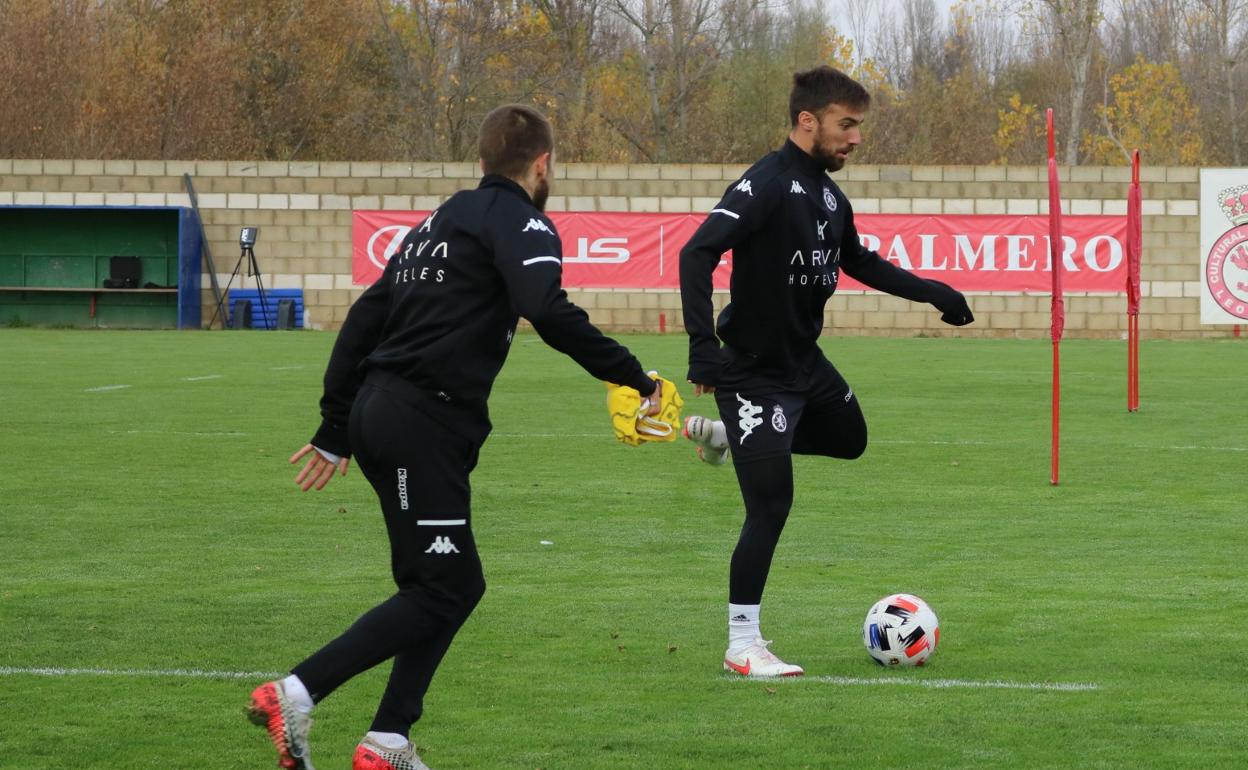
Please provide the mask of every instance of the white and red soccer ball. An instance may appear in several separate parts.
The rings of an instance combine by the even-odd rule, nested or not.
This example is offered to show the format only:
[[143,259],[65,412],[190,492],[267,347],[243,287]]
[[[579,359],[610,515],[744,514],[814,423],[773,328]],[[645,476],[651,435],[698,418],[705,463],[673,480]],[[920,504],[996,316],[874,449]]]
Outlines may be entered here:
[[863,628],[863,643],[872,659],[883,666],[922,666],[933,653],[939,641],[939,622],[933,610],[919,597],[909,594],[894,594],[883,598],[874,604],[866,616]]

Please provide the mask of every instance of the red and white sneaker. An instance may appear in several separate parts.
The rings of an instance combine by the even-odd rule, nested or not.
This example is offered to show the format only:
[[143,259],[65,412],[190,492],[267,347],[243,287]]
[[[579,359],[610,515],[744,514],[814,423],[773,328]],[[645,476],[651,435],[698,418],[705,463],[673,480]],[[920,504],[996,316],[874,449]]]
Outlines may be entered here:
[[393,749],[382,746],[366,736],[357,746],[353,759],[352,770],[430,770],[416,753],[413,744],[409,741],[402,749]]
[[280,681],[272,681],[259,686],[251,693],[251,702],[247,710],[248,717],[256,725],[265,727],[278,753],[278,765],[287,770],[314,770],[310,757],[308,735],[312,722],[308,715],[298,710],[287,696]]
[[805,671],[802,667],[784,662],[768,649],[771,641],[756,638],[749,646],[735,653],[729,651],[725,653],[724,669],[746,677],[786,677],[803,675]]
[[690,416],[685,421],[682,431],[683,436],[697,444],[697,456],[703,461],[712,465],[722,465],[726,462],[729,452],[729,444],[723,424],[719,421],[714,421],[702,416]]

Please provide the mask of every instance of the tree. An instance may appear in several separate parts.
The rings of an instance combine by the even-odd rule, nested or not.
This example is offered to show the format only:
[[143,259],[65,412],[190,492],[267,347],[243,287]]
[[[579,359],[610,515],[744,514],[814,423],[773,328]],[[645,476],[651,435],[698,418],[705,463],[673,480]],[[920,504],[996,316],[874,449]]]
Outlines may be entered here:
[[1161,164],[1178,163],[1184,165],[1198,165],[1202,149],[1197,110],[1191,105],[1177,67],[1172,63],[1152,64],[1139,57],[1136,62],[1108,80],[1113,99],[1097,109],[1105,133],[1086,133],[1083,144],[1092,163],[1119,165],[1130,163],[1132,149],[1140,149],[1143,155]]
[[1048,31],[1056,41],[1055,53],[1062,62],[1070,83],[1069,131],[1066,136],[1063,163],[1076,166],[1078,160],[1079,139],[1082,134],[1083,112],[1092,59],[1097,42],[1097,29],[1102,20],[1102,0],[1036,0],[1044,10]]
[[1242,147],[1240,124],[1244,118],[1244,110],[1236,94],[1242,95],[1244,91],[1237,77],[1237,70],[1244,69],[1245,56],[1243,49],[1248,42],[1248,0],[1194,0],[1195,4],[1191,27],[1197,43],[1197,49],[1205,53],[1210,77],[1204,80],[1206,87],[1219,83],[1222,99],[1219,110],[1212,111],[1226,131],[1225,142],[1230,151],[1224,153],[1233,165],[1240,166],[1248,155]]

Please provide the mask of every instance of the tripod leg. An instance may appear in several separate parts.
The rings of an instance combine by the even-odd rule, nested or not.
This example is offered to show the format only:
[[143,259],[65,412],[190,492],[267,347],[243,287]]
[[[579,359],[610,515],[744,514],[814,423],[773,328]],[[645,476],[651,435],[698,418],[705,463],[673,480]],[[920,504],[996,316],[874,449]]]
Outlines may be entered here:
[[249,256],[249,267],[256,280],[258,298],[261,310],[262,316],[265,320],[265,329],[276,329],[276,319],[274,316],[274,323],[270,326],[266,292],[263,285],[262,276],[255,257],[254,250],[248,248],[247,253]]
[[220,313],[222,320],[222,329],[226,328],[226,324],[228,316],[224,308],[226,303],[228,303],[228,293],[235,278],[239,276],[245,254],[244,251],[240,256],[223,291],[221,292],[217,307],[211,320],[208,326],[210,329]]

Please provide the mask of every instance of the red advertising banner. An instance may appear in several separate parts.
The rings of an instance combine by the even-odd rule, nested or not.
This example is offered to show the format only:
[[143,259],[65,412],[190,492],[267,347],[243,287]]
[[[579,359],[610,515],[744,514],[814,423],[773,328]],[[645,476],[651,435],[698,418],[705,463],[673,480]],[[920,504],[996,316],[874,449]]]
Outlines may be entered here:
[[[941,280],[963,291],[1049,292],[1051,283],[1047,216],[858,214],[854,217],[862,243],[885,258],[921,276]],[[677,288],[679,284],[679,253],[706,215],[696,214],[550,212],[564,245],[563,285],[567,288]],[[1126,219],[1114,216],[1068,216],[1063,218],[1063,275],[1065,290],[1122,293],[1126,278]],[[410,228],[420,224],[428,212],[354,211],[352,231],[354,284],[367,285],[376,280]],[[727,288],[732,255],[726,254],[714,276],[715,288]],[[843,275],[840,289],[863,289],[861,285]]]

